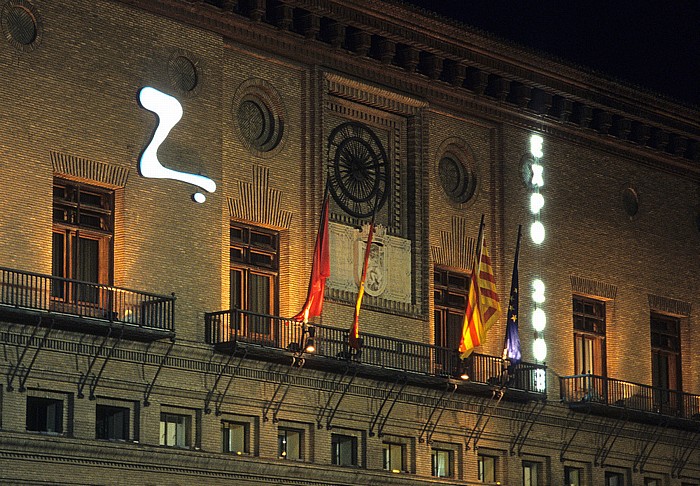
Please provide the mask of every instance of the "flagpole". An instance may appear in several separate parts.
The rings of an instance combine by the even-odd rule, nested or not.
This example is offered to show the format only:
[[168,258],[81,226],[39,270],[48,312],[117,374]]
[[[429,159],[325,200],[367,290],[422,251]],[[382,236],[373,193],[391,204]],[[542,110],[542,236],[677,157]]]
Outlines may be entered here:
[[479,230],[477,239],[476,243],[475,254],[475,258],[473,266],[473,271],[475,271],[479,268],[479,264],[481,257],[482,240],[483,236],[483,231],[485,223],[484,222],[485,216],[486,215],[482,214],[480,222]]
[[462,337],[457,350],[459,356],[462,379],[466,379],[467,375],[464,361],[475,347],[475,341],[471,339],[468,349],[465,341],[465,333],[469,332],[470,321],[475,312],[480,317],[480,312],[471,307],[472,299],[472,295],[474,305],[478,308],[479,302],[477,282],[476,274],[479,270],[480,254],[481,242],[483,235],[484,220],[485,216],[482,214],[479,227],[478,235],[474,249],[474,257],[472,262],[472,266],[467,300],[468,300],[462,330]]
[[359,336],[359,314],[364,294],[366,275],[368,268],[369,257],[371,252],[371,246],[373,243],[373,235],[377,209],[376,203],[373,211],[369,229],[363,261],[363,264],[360,281],[360,285],[354,313],[353,323],[349,331],[348,342],[349,346],[359,352],[361,347],[361,340]]

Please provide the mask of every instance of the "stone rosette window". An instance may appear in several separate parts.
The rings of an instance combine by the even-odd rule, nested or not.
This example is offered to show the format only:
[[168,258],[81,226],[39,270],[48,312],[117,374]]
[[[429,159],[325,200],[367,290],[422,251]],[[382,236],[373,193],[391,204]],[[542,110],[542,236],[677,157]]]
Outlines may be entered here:
[[19,51],[26,52],[34,50],[39,44],[41,40],[43,31],[41,19],[33,4],[25,0],[11,0],[4,3],[0,8],[0,24],[4,36],[10,44]]
[[437,173],[440,185],[446,196],[453,202],[458,204],[462,204],[472,200],[476,193],[478,185],[478,181],[475,167],[474,158],[468,147],[455,143],[449,143],[443,149],[439,151],[439,156],[437,160]]
[[284,112],[280,97],[270,84],[262,80],[252,79],[245,82],[239,87],[233,101],[232,114],[235,126],[241,140],[246,147],[254,153],[260,156],[268,155],[277,150],[282,142],[284,133]]
[[186,97],[196,95],[199,91],[201,83],[202,73],[202,68],[198,59],[193,55],[178,48],[170,57],[167,64],[167,73],[170,84],[177,92]]

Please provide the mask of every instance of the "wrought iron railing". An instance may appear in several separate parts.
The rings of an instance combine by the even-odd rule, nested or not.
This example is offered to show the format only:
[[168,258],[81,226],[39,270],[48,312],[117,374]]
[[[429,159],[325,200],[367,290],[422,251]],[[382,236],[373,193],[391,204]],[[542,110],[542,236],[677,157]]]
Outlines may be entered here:
[[89,317],[112,322],[122,322],[145,328],[170,331],[174,331],[174,296],[164,296],[105,285],[0,267],[0,304],[21,308],[60,313],[72,316]]
[[226,345],[238,342],[293,352],[300,352],[305,349],[308,339],[312,338],[315,349],[314,355],[329,358],[351,360],[368,365],[431,376],[458,377],[464,370],[469,376],[469,381],[494,385],[502,385],[544,395],[546,391],[545,366],[526,363],[520,363],[509,370],[502,358],[474,353],[465,360],[461,360],[457,352],[452,349],[379,335],[362,333],[362,347],[358,352],[348,346],[348,330],[317,324],[306,326],[294,320],[241,310],[227,310],[205,314],[207,343],[215,345]]
[[561,400],[568,403],[591,403],[624,408],[630,410],[655,413],[671,417],[700,420],[700,395],[694,395],[680,391],[645,385],[589,374],[560,377]]

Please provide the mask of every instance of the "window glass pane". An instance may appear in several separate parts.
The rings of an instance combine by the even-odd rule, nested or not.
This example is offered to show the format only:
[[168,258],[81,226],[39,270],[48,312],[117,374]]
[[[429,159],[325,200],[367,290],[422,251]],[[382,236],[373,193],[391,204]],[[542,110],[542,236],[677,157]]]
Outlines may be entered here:
[[618,473],[610,472],[606,472],[605,475],[606,486],[624,486],[624,479],[622,474]]
[[26,403],[26,430],[31,431],[51,433],[62,433],[63,405],[62,400],[57,399],[34,397],[28,396]]
[[478,459],[478,479],[482,482],[496,482],[496,457],[480,455]]
[[190,445],[189,428],[189,417],[184,415],[161,413],[160,436],[160,444],[171,447],[187,447]]
[[96,405],[96,439],[121,440],[129,440],[129,414],[130,412],[128,408],[103,405]]
[[357,458],[357,438],[353,436],[342,435],[338,434],[332,434],[332,460],[333,464],[343,466],[354,466],[358,465]]
[[452,452],[448,450],[433,450],[431,454],[432,464],[432,475],[438,477],[452,477]]
[[[60,233],[54,232],[52,238],[52,275],[61,278],[65,277],[65,267],[66,263],[65,252],[65,235]],[[52,281],[51,288],[51,296],[53,297],[64,298],[65,284],[60,281]]]
[[243,274],[241,270],[235,269],[230,270],[230,304],[231,308],[235,308],[239,309],[242,308],[243,282]]
[[581,486],[581,473],[579,468],[569,467],[565,467],[565,486]]
[[523,482],[524,486],[539,486],[539,464],[535,462],[531,462],[523,462]]
[[280,429],[278,436],[278,453],[279,457],[284,459],[299,460],[301,459],[302,444],[301,445],[302,436],[302,432],[298,430],[288,429]]
[[223,429],[224,435],[224,451],[239,454],[249,453],[248,436],[249,425],[245,423],[224,423]]
[[402,444],[386,443],[385,442],[383,450],[384,458],[383,457],[384,469],[389,471],[398,472],[405,471],[403,460],[403,451],[404,447]]
[[[249,275],[249,310],[262,314],[271,314],[272,309],[270,309],[271,297],[271,278],[266,275],[251,273]],[[269,335],[271,331],[271,323],[269,318],[254,316],[250,316],[250,333]]]

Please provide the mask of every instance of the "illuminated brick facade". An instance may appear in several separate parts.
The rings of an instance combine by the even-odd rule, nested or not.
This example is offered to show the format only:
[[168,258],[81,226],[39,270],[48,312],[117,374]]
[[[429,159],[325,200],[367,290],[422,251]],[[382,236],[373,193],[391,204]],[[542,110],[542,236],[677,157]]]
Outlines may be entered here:
[[[481,484],[553,484],[700,485],[700,259],[700,112],[610,81],[393,2],[323,0],[225,1],[149,0],[94,1],[0,0],[2,18],[0,115],[0,371],[0,481],[107,484]],[[524,225],[520,257],[520,335],[525,365],[508,384],[500,374],[506,310],[469,366],[471,381],[461,381],[452,348],[437,347],[436,268],[461,277],[469,275],[482,213],[501,300],[507,302],[518,224]],[[142,177],[137,164],[160,120],[138,104],[138,91],[149,85],[178,99],[185,112],[157,153],[164,166],[214,179],[218,189],[198,205],[191,197],[199,188],[182,182]],[[299,353],[300,326],[288,320],[304,303],[325,184],[331,177],[331,271],[322,318],[314,318],[317,355]],[[113,228],[96,227],[86,218],[56,215],[54,179],[69,180],[86,193],[95,186],[113,196]],[[378,241],[361,315],[362,355],[347,356],[344,344],[353,316],[364,233],[377,200]],[[545,241],[537,246],[529,239],[529,139],[534,133],[543,137]],[[574,297],[601,305],[605,327],[602,348],[576,348],[576,335],[598,340],[594,331],[574,328]],[[547,362],[534,362],[531,283],[536,276],[546,282]],[[532,386],[533,369],[546,369],[546,391]],[[57,233],[73,248],[57,261]],[[92,264],[79,263],[99,256],[99,280],[88,279]],[[227,313],[237,297],[252,314]],[[597,366],[603,361],[605,374],[576,368]]]

